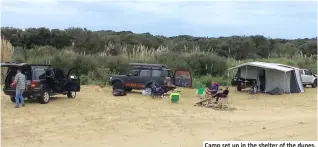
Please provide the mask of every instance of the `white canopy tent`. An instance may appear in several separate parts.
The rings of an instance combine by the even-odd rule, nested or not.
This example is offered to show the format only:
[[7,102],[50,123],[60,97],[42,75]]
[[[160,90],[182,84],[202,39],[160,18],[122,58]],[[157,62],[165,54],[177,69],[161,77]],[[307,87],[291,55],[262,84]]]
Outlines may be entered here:
[[272,89],[278,88],[282,89],[285,93],[297,93],[304,92],[304,88],[302,84],[301,79],[298,68],[285,65],[281,64],[272,63],[258,62],[249,62],[247,63],[241,64],[232,68],[228,70],[239,69],[238,72],[239,78],[250,79],[255,79],[257,82],[258,87],[264,86],[264,91],[262,92],[268,92],[274,90]]

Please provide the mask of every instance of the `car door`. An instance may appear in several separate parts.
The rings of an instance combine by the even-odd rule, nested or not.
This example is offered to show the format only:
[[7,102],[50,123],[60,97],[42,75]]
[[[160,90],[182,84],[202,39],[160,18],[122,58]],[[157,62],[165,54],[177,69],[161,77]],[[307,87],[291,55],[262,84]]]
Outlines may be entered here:
[[302,75],[302,79],[303,83],[311,83],[311,76],[309,71],[307,70],[303,70],[304,74]]
[[183,70],[179,69],[181,70],[176,70],[173,77],[174,81],[174,85],[182,87],[192,87],[192,76],[190,71],[186,70]]
[[64,88],[67,82],[67,78],[65,77],[64,73],[61,69],[55,68],[53,69],[54,73],[54,85],[53,90],[54,88],[57,93],[62,93],[64,92]]
[[304,77],[305,79],[304,70],[299,70],[299,75],[300,73],[302,83],[306,83],[305,82],[304,79],[305,81]]
[[136,77],[139,77],[140,69],[133,69],[127,73],[125,78],[124,76],[122,79],[124,83],[125,87],[134,88],[136,88]]
[[132,79],[131,80],[132,87],[135,87],[137,89],[143,89],[145,86],[146,82],[150,81],[151,77],[151,69],[140,69],[139,76],[132,77],[134,78]]
[[75,68],[73,68],[69,70],[66,76],[66,83],[64,87],[64,91],[70,91],[79,92],[80,90],[80,79],[78,70]]

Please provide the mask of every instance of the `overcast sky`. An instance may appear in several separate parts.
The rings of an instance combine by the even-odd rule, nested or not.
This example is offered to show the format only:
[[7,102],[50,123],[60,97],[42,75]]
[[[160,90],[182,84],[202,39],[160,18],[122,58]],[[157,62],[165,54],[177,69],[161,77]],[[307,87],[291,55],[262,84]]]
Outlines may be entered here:
[[297,38],[311,38],[317,36],[317,1],[224,1],[215,1],[158,0],[141,0],[129,1],[119,0],[115,1],[103,0],[8,0],[2,0],[1,12],[1,25],[23,28],[34,27],[47,27],[51,29],[56,28],[62,29],[70,27],[84,27],[88,29],[97,30],[132,31],[136,33],[143,33],[148,32],[155,35],[173,36],[180,35],[205,36],[213,37],[237,35],[263,35],[267,37],[292,39]]

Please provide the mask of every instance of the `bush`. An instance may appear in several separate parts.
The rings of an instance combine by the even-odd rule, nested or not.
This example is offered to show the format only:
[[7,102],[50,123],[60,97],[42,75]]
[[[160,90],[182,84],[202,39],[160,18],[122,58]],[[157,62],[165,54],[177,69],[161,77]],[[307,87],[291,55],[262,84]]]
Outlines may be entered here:
[[204,53],[196,53],[189,56],[188,57],[186,61],[187,61],[189,69],[192,69],[192,72],[197,76],[207,75],[218,76],[222,76],[225,72],[227,70],[227,66],[226,59],[218,56]]
[[208,75],[207,76],[203,76],[195,78],[193,78],[192,87],[195,88],[199,88],[200,86],[204,86],[204,87],[208,85],[212,82],[216,82],[220,84],[222,86],[229,86],[230,82],[231,79],[229,77],[228,79],[224,77],[215,77]]
[[[102,53],[86,55],[74,52],[71,48],[67,48],[58,50],[50,46],[43,46],[28,50],[24,50],[19,47],[16,48],[13,56],[14,61],[18,61],[32,63],[49,63],[66,71],[72,68],[77,68],[80,74],[82,84],[107,84],[110,76],[114,74],[121,74],[126,73],[129,69],[128,64],[132,62],[154,63],[158,63],[166,65],[172,70],[180,69],[186,69],[191,71],[195,78],[193,80],[193,87],[197,88],[201,85],[205,85],[213,81],[220,83],[222,85],[228,85],[233,75],[231,77],[227,77],[227,71],[228,67],[232,67],[245,62],[250,62],[254,60],[250,59],[241,61],[238,61],[231,58],[226,59],[210,52],[200,52],[199,50],[195,52],[172,52],[162,46],[158,51],[150,50],[142,50],[147,48],[140,47],[130,53],[117,48],[117,50],[121,51],[121,54],[114,56]],[[284,58],[270,58],[258,59],[257,61],[281,63],[302,68],[309,68],[315,73],[317,73],[317,64],[316,57],[307,57],[297,56],[292,59]]]

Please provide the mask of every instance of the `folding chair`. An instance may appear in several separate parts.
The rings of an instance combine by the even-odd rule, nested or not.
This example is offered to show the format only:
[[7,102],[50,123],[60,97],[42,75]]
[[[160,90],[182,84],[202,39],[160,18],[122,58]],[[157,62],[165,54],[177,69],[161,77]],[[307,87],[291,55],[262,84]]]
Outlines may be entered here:
[[224,109],[224,106],[229,103],[228,102],[229,94],[228,96],[220,98],[218,101],[217,105],[221,106],[220,107],[220,109]]
[[155,82],[151,85],[151,94],[152,98],[163,98],[164,96],[164,91],[161,87],[157,86]]
[[259,94],[258,87],[259,86],[255,85],[253,86],[252,87],[249,93],[251,94],[249,98],[249,99],[252,98],[257,99],[258,97],[258,92]]
[[205,91],[204,87],[201,87],[197,89],[196,94],[196,95],[202,99],[205,95]]

